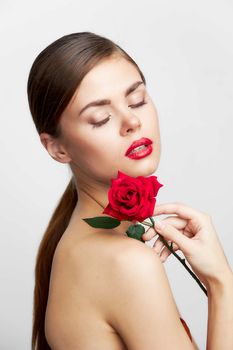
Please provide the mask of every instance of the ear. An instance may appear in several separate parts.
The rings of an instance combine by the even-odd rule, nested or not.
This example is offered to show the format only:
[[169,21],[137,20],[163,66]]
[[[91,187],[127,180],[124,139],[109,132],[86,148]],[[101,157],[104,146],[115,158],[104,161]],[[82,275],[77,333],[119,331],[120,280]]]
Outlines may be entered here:
[[50,135],[46,133],[41,133],[40,136],[40,140],[43,145],[53,159],[59,162],[64,163],[68,163],[72,160],[71,159],[65,149],[62,145],[60,140],[56,138],[55,138]]

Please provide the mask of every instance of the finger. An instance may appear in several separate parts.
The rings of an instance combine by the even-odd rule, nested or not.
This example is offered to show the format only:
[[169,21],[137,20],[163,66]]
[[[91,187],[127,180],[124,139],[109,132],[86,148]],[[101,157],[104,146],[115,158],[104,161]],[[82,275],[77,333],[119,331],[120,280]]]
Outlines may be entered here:
[[[166,247],[165,246],[162,240],[160,239],[162,238],[158,238],[154,243],[152,248],[154,249],[156,253],[160,253],[162,249],[162,248]],[[179,250],[179,248],[177,244],[173,242],[167,241],[167,243],[168,243],[170,247],[172,242],[172,248],[174,251]],[[170,251],[166,246],[167,251],[170,252]]]
[[164,246],[163,241],[162,243],[161,239],[158,238],[154,244],[153,246],[153,250],[158,254],[160,254],[161,251]]
[[161,221],[159,222],[155,222],[154,224],[155,228],[166,240],[166,241],[170,240],[172,242],[176,243],[178,246],[184,253],[189,254],[190,251],[193,243],[191,239],[187,237],[173,226],[168,224]]
[[[163,263],[171,254],[171,251],[166,247],[165,247],[160,254],[160,259]],[[175,250],[174,248],[173,250]]]
[[187,231],[188,220],[182,219],[178,217],[176,217],[172,216],[162,220],[161,221],[169,224],[179,230],[181,233],[190,238],[194,236],[193,233],[188,230]]
[[161,220],[161,221],[169,224],[173,226],[177,229],[182,230],[186,227],[187,223],[188,223],[187,220],[179,218],[180,217],[171,216],[169,217],[167,217]]
[[[175,251],[180,250],[179,246],[175,243],[170,241],[167,241],[167,242],[174,252]],[[171,253],[171,251],[164,245],[167,251],[167,252]]]
[[151,227],[141,236],[143,240],[148,241],[146,240],[151,240],[153,237],[157,235],[157,233],[153,227]]
[[[187,225],[187,220],[172,216],[171,216],[162,220],[162,222],[168,223],[180,230],[183,230]],[[152,228],[150,228],[142,235],[142,239],[145,241],[151,240],[157,233],[156,232],[153,226]],[[194,236],[190,233],[185,231],[184,234],[189,237],[190,237]]]
[[[165,262],[168,257],[172,254],[171,250],[169,249],[164,245],[162,249],[161,249],[159,253],[159,257],[162,262]],[[180,249],[177,244],[173,242],[172,246],[172,250],[175,251],[176,251]],[[168,242],[168,243],[171,247],[171,242],[169,241]]]
[[186,226],[188,225],[188,221],[175,216],[170,216],[162,220],[159,220],[164,223],[167,223],[173,226],[177,229],[180,230],[181,233],[188,237],[193,237],[193,233],[192,233],[189,231],[187,231]]
[[181,218],[190,220],[192,219],[196,219],[201,221],[199,222],[203,222],[205,215],[205,213],[196,210],[182,203],[176,202],[172,203],[159,204],[155,205],[154,210],[153,216],[155,216],[165,214],[176,214],[180,216]]

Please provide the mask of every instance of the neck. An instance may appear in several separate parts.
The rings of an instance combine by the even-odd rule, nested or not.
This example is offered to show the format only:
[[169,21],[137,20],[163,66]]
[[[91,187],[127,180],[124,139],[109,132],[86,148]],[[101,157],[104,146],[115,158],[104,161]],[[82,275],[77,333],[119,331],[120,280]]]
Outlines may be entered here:
[[[108,202],[108,198],[107,193],[101,193],[101,196],[93,195],[88,192],[89,191],[83,190],[79,190],[78,195],[78,202],[74,211],[72,218],[77,219],[75,218],[81,219],[89,217],[101,216],[105,207],[107,206]],[[120,225],[112,230],[118,235],[127,236],[126,232],[129,226],[133,224],[131,221],[121,221]]]

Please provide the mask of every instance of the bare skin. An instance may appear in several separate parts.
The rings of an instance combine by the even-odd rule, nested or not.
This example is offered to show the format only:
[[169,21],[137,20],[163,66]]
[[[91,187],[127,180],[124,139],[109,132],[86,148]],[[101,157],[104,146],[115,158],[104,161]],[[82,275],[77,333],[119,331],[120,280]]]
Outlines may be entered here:
[[51,283],[46,316],[46,335],[50,345],[53,350],[66,349],[103,349],[122,350],[126,348],[122,338],[111,325],[111,316],[109,312],[109,306],[111,302],[111,296],[108,289],[108,284],[111,284],[112,273],[114,262],[114,257],[128,238],[118,234],[114,234],[110,232],[101,232],[88,227],[84,222],[76,218],[75,223],[70,225],[64,234],[57,248],[53,264]]
[[[43,132],[40,137],[42,143],[52,158],[59,162],[69,164],[74,175],[79,199],[70,223],[57,248],[53,264],[51,283],[46,320],[46,333],[54,349],[63,349],[63,337],[59,335],[69,330],[71,321],[75,327],[74,338],[69,331],[68,340],[74,345],[77,336],[80,349],[90,349],[94,346],[103,349],[124,349],[121,338],[110,324],[111,320],[106,318],[106,313],[111,299],[105,282],[103,290],[95,279],[96,271],[101,271],[104,281],[108,280],[112,277],[111,266],[129,238],[124,235],[130,223],[124,222],[112,232],[99,232],[83,222],[82,218],[100,215],[104,208],[108,203],[108,191],[111,179],[117,176],[118,169],[132,176],[147,176],[153,174],[157,169],[160,157],[160,133],[156,108],[144,84],[139,84],[126,98],[124,95],[127,89],[135,83],[142,80],[138,71],[132,64],[120,57],[113,57],[102,62],[95,67],[85,76],[61,118],[61,125],[63,133],[61,138],[55,139]],[[153,141],[153,151],[148,157],[135,161],[125,156],[126,151],[133,141],[145,136]],[[93,299],[98,298],[100,292],[104,295],[101,299],[106,301],[105,306],[101,303],[96,310],[88,301],[86,284],[89,280],[97,282],[91,287],[91,295]],[[80,111],[90,102],[100,99],[110,99],[112,104],[88,108],[79,116]],[[101,126],[93,128],[94,124],[106,119],[111,113],[111,119]],[[69,298],[67,294],[71,290],[75,290],[75,296]],[[85,333],[80,325],[85,318]],[[146,104],[136,107],[143,100]],[[80,272],[83,277],[80,282]],[[77,303],[80,307],[75,309]],[[97,268],[99,263],[102,268]],[[67,256],[73,256],[70,260]],[[77,281],[73,276],[77,276]],[[65,349],[69,349],[66,344]]]
[[[131,349],[141,349],[130,345],[118,323],[118,317],[122,326],[130,313],[125,308],[121,309],[120,305],[128,300],[128,296],[121,296],[121,289],[131,289],[127,286],[128,282],[118,277],[124,275],[124,266],[134,259],[145,260],[147,255],[152,253],[155,258],[153,262],[155,269],[152,273],[156,278],[156,283],[160,283],[161,288],[156,287],[156,296],[157,304],[153,306],[158,309],[159,300],[163,299],[168,311],[168,318],[175,318],[174,331],[178,338],[183,337],[181,343],[184,349],[198,349],[193,338],[192,345],[179,319],[179,313],[171,292],[169,284],[166,278],[166,274],[159,259],[152,249],[141,243],[122,234],[124,229],[116,230],[99,230],[89,227],[82,221],[81,217],[87,217],[75,210],[70,224],[58,245],[54,259],[53,264],[46,318],[46,335],[52,350],[73,349],[112,349],[116,350]],[[92,216],[98,215],[101,209],[97,204],[94,211],[92,207]],[[128,329],[129,333],[136,338],[133,329]],[[158,319],[156,323],[160,322],[164,323],[158,312]],[[137,314],[136,309],[134,314],[130,314],[133,320]],[[120,316],[115,309],[115,305],[120,309]],[[150,349],[150,345],[145,343],[145,349]],[[157,339],[158,348],[161,340]],[[116,293],[111,289],[115,286]],[[132,273],[135,267],[135,262],[132,268]],[[156,347],[156,338],[153,343]]]
[[[104,231],[88,229],[83,222],[78,220],[83,216],[75,211],[68,229],[63,236],[58,246],[54,259],[46,321],[46,333],[52,349],[99,349],[103,348],[118,349],[146,349],[157,348],[169,349],[172,343],[174,349],[198,349],[194,339],[191,343],[179,321],[180,316],[174,300],[161,262],[152,249],[137,241],[117,233],[113,230]],[[157,230],[168,240],[175,242],[176,250],[180,247],[193,269],[208,289],[208,316],[207,350],[216,350],[223,346],[227,350],[232,348],[233,305],[232,301],[233,285],[233,275],[209,216],[180,203],[169,203],[156,206],[153,215],[168,214],[176,214],[177,218],[173,216],[162,220],[167,226],[161,230],[156,226]],[[168,330],[165,341],[164,332],[155,332],[160,324],[165,325]],[[147,307],[144,298],[150,300],[149,307],[145,318],[145,313],[140,314],[143,305]],[[151,228],[144,236],[145,240],[150,239],[156,234]],[[138,281],[138,273],[134,274],[141,266],[143,275]],[[92,207],[94,215],[101,209],[96,205],[96,211]],[[136,302],[130,301],[130,296],[135,296]],[[147,270],[150,272],[148,278],[144,280]],[[147,264],[147,257],[152,259],[152,263]],[[158,311],[149,315],[150,309]],[[129,314],[132,306],[135,314]],[[155,247],[161,243],[157,238]],[[143,282],[147,283],[143,290]],[[81,231],[75,231],[78,226]],[[166,313],[162,312],[166,307]],[[135,323],[136,314],[138,318]]]
[[[90,227],[81,219],[100,215],[108,203],[108,191],[112,178],[115,178],[119,169],[131,176],[150,176],[157,170],[160,157],[160,136],[158,119],[156,109],[144,85],[140,84],[129,96],[124,96],[126,89],[141,78],[135,67],[121,58],[116,57],[103,61],[91,70],[84,78],[63,114],[61,121],[63,135],[58,140],[45,133],[40,135],[41,141],[53,159],[62,163],[69,163],[74,175],[79,199],[69,224],[56,249],[53,261],[45,325],[46,336],[52,350],[89,350],[93,349],[132,350],[170,349],[172,344],[173,350],[192,350],[198,348],[190,340],[180,321],[180,316],[161,260],[150,247],[125,235],[129,222],[122,222],[120,226],[112,230],[98,230]],[[213,296],[212,300],[217,313],[210,304],[210,318],[208,332],[208,350],[215,350],[211,338],[215,332],[215,344],[221,341],[221,328],[215,327],[221,317],[221,308],[229,304],[229,296],[224,294],[223,303],[219,309],[216,290],[225,290],[226,282],[231,273],[216,239],[212,241],[218,257],[217,266],[213,258],[208,266],[211,257],[208,242],[204,240],[201,245],[193,237],[199,237],[198,230],[188,228],[189,237],[182,234],[177,238],[173,231],[165,231],[164,235],[171,239],[189,258],[192,254],[190,261],[202,280],[206,282]],[[133,141],[142,137],[150,138],[153,142],[153,152],[148,156],[139,160],[133,160],[125,156],[125,152]],[[91,101],[104,98],[111,100],[111,104],[88,108],[79,116],[81,109]],[[160,206],[161,212],[155,208],[154,215],[180,213],[182,205],[172,207]],[[171,227],[180,229],[187,225],[187,218],[180,217],[175,220],[170,218]],[[208,271],[226,271],[226,279],[219,281],[217,276],[210,278],[204,267],[209,266]],[[181,245],[184,237],[197,245]],[[105,124],[97,128],[92,125],[103,120],[108,120]],[[231,306],[228,317],[227,333],[231,326]],[[139,107],[133,107],[144,99],[147,103]],[[231,344],[231,339],[226,337],[227,344]],[[157,249],[162,248],[158,239]],[[165,260],[169,253],[164,250]],[[210,224],[205,227],[210,233]],[[145,238],[152,234],[150,230]],[[219,284],[222,288],[214,287]],[[192,215],[197,216],[193,210]]]
[[[155,206],[154,215],[171,215],[160,221],[160,224],[165,224],[162,227],[155,223],[155,229],[168,241],[174,243],[173,249],[182,251],[193,270],[206,287],[208,294],[208,324],[206,350],[217,350],[222,348],[229,350],[233,349],[233,301],[232,297],[233,293],[233,273],[220,242],[216,231],[213,225],[212,218],[206,213],[194,209],[180,203],[167,203]],[[161,261],[165,261],[171,253],[163,244],[158,237],[153,248],[160,257]],[[154,228],[150,228],[143,236],[144,241],[149,240],[156,235]]]

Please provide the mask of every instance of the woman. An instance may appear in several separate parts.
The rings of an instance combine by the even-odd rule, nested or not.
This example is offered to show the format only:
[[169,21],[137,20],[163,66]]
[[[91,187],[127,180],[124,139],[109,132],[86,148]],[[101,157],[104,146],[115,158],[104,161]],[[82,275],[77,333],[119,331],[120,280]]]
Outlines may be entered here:
[[[141,242],[127,237],[125,233],[131,222],[122,222],[116,229],[98,229],[90,227],[83,219],[100,215],[108,203],[108,192],[111,181],[119,170],[131,176],[148,176],[156,172],[160,157],[160,133],[156,109],[147,91],[145,77],[133,59],[115,43],[108,39],[90,32],[81,32],[65,36],[55,41],[41,52],[32,65],[28,81],[28,94],[30,110],[41,141],[51,157],[61,163],[69,164],[73,175],[50,221],[39,248],[35,273],[34,310],[32,349],[74,350],[122,349],[145,350],[158,349],[189,350],[197,348],[178,312],[163,265],[170,252],[156,239],[154,250]],[[165,228],[155,227],[163,236],[174,243],[174,250],[181,249],[194,270],[208,290],[208,332],[207,349],[232,349],[233,303],[231,298],[233,289],[233,275],[209,216],[180,203],[155,205],[154,215],[177,214],[161,220],[166,224]],[[135,157],[130,157],[129,148],[137,140],[145,151],[135,149],[138,144],[133,145]],[[145,241],[152,238],[155,232],[152,228],[143,237]],[[145,152],[148,139],[152,144],[152,153]],[[161,252],[159,257],[154,251]]]

